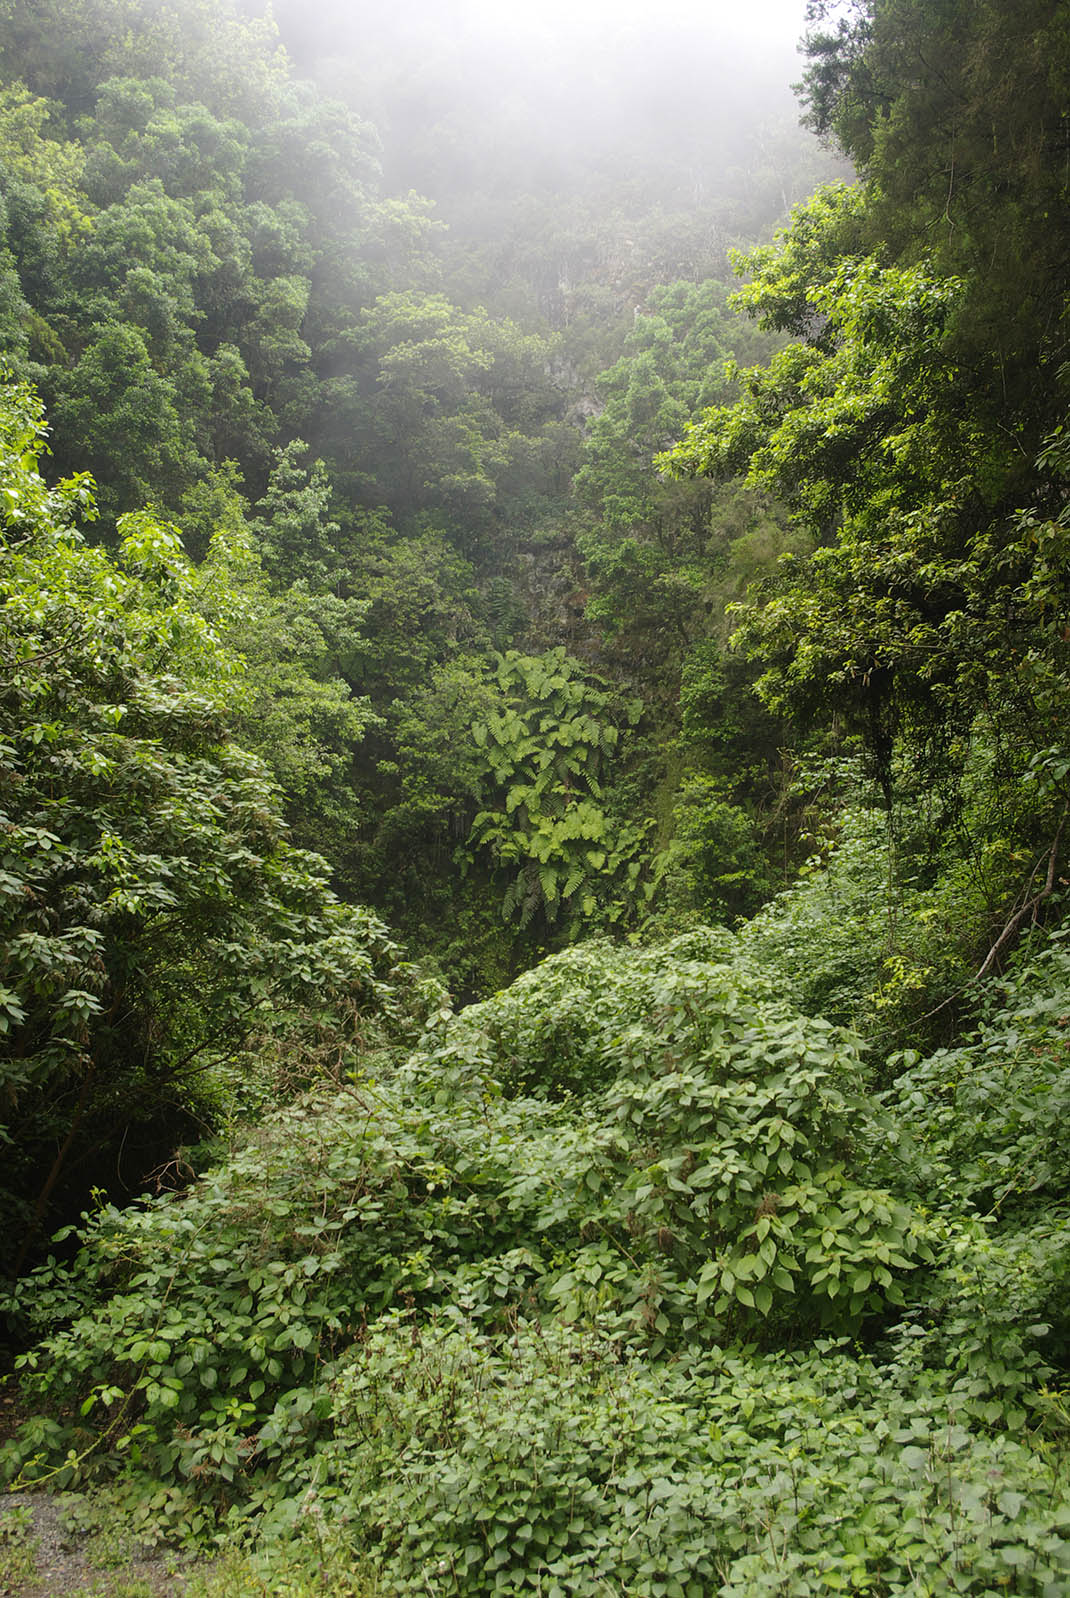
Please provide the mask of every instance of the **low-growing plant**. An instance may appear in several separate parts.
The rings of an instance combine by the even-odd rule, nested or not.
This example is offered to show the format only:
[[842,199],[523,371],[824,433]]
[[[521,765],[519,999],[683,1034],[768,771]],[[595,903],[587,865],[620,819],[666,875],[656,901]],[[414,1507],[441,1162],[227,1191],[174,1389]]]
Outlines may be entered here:
[[601,1330],[521,1324],[495,1344],[457,1312],[418,1326],[406,1317],[384,1321],[343,1369],[338,1382],[338,1432],[328,1451],[328,1491],[341,1493],[358,1541],[379,1549],[392,1592],[479,1595],[495,1592],[682,1595],[825,1594],[832,1592],[1058,1593],[1070,1573],[1070,1486],[1062,1456],[961,1425],[954,1383],[906,1364],[885,1368],[833,1341],[794,1355],[723,1351],[651,1365]]
[[28,1509],[22,1505],[14,1507],[4,1506],[0,1514],[0,1595],[16,1594],[31,1581],[36,1571],[36,1539],[33,1534],[32,1518]]
[[231,1550],[207,1572],[193,1575],[184,1598],[379,1598],[383,1592],[372,1568],[356,1554],[344,1527],[329,1521],[325,1526],[320,1517],[314,1530],[276,1544],[267,1544],[251,1552],[239,1549]]

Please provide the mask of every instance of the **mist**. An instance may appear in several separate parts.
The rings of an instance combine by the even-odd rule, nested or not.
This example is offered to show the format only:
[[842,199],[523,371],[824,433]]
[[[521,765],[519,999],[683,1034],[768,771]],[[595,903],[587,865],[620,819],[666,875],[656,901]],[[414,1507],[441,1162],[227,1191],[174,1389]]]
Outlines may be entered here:
[[656,13],[645,0],[546,0],[398,0],[394,5],[336,0],[279,0],[274,10],[287,49],[297,66],[374,122],[383,137],[385,169],[391,184],[445,195],[451,184],[442,172],[441,143],[462,140],[473,179],[500,165],[506,148],[517,163],[517,181],[539,169],[572,187],[586,167],[618,158],[643,168],[671,168],[675,162],[708,175],[740,154],[773,124],[789,127],[800,145],[810,138],[798,129],[798,107],[790,85],[802,74],[798,46],[805,24],[805,0],[759,0],[749,5],[716,0],[665,0]]

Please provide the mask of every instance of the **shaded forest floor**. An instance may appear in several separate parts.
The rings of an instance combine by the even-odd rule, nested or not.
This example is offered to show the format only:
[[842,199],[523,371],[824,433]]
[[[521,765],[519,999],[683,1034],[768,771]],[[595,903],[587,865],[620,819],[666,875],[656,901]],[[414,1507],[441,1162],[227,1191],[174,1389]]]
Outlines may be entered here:
[[64,1495],[18,1493],[0,1500],[0,1594],[5,1598],[52,1598],[60,1593],[75,1598],[183,1598],[189,1581],[175,1570],[173,1556],[127,1545],[120,1528],[108,1534],[75,1532],[66,1523]]
[[[190,1575],[177,1570],[173,1553],[133,1544],[118,1525],[105,1532],[77,1530],[68,1520],[68,1511],[78,1495],[19,1492],[0,1496],[0,1598],[97,1598],[184,1598]],[[0,1381],[0,1444],[13,1434],[30,1414],[9,1382]]]

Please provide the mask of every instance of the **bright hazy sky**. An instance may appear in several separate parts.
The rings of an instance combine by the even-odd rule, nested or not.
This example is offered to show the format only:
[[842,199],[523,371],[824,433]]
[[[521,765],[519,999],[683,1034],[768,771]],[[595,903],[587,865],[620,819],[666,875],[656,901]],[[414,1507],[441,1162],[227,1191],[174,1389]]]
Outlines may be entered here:
[[[448,16],[461,32],[479,34],[485,43],[495,39],[539,52],[544,46],[552,53],[564,46],[586,47],[589,40],[656,35],[685,47],[688,40],[736,42],[790,56],[804,30],[806,0],[442,0],[436,9],[444,20]],[[402,15],[408,8],[404,0],[393,0]]]
[[[737,59],[744,76],[788,84],[799,75],[802,63],[795,50],[805,28],[806,0],[353,0],[343,14],[355,37],[395,36],[402,54],[418,60],[424,52],[429,32],[437,37],[436,51],[448,40],[458,59],[458,70],[478,83],[498,65],[508,81],[518,74],[523,79],[561,70],[571,79],[585,70],[594,78],[613,73],[620,62],[648,60],[652,74],[672,77],[675,67],[683,80],[702,62],[719,61],[722,66]],[[293,26],[300,29],[301,7],[292,4]],[[315,26],[316,0],[307,0],[309,21]],[[337,11],[338,0],[327,0],[326,10]]]
[[493,138],[507,125],[533,148],[650,149],[714,148],[725,128],[758,125],[771,117],[798,119],[798,108],[790,86],[802,77],[805,63],[797,48],[805,30],[806,0],[275,0],[285,18],[284,32],[324,82],[352,95],[389,142],[414,120],[484,122]]
[[793,42],[804,32],[805,0],[570,0],[461,0],[460,9],[478,16],[485,30],[495,32],[540,31],[547,26],[566,30],[579,26],[586,32],[593,26],[610,31],[639,24],[645,32],[652,29],[697,31],[709,35],[726,34]]

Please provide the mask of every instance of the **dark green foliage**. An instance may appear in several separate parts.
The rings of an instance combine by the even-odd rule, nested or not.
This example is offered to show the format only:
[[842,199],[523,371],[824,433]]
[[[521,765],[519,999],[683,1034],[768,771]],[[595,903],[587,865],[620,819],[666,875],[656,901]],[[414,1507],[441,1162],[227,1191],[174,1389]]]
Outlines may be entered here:
[[[1005,125],[1008,84],[1024,85],[1038,67],[1031,38],[1006,73],[995,64],[1004,21],[989,7],[927,7],[879,0],[856,11],[857,26],[819,44],[811,84],[816,114],[863,162],[864,183],[819,193],[775,243],[739,263],[754,279],[738,298],[764,325],[795,337],[769,364],[740,374],[741,398],[706,413],[664,461],[682,471],[728,478],[745,469],[751,484],[781,497],[818,547],[763,583],[743,611],[736,642],[765,670],[757,685],[768,707],[814,728],[839,718],[862,737],[887,806],[895,801],[897,771],[927,786],[943,806],[940,826],[972,834],[975,935],[1003,908],[1006,939],[997,925],[993,959],[1052,895],[1062,854],[1064,757],[1055,730],[1065,720],[1067,592],[1061,340],[1044,310],[1038,319],[1003,278],[1005,238],[1013,255],[1038,224],[1009,221],[1003,199],[1017,195],[1041,124],[1055,132],[1049,93],[1066,66],[1057,49],[1022,142]],[[1055,259],[1045,255],[1035,303],[1061,304],[1067,288]],[[923,132],[931,111],[939,133],[941,221]],[[995,833],[1006,855],[1031,864],[1014,885],[1002,870],[988,871]],[[1039,9],[1037,31],[1055,47],[1056,24]],[[976,774],[985,768],[990,804],[978,805]]]
[[562,648],[540,657],[526,657],[513,650],[499,660],[495,681],[500,703],[486,719],[472,723],[471,738],[486,753],[481,812],[473,820],[467,847],[472,855],[489,852],[497,870],[510,878],[502,905],[503,918],[517,917],[523,928],[538,911],[551,926],[560,914],[569,915],[574,927],[594,920],[599,909],[610,922],[629,916],[628,899],[638,895],[643,861],[643,830],[607,813],[603,786],[624,725],[637,719],[642,707],[637,700],[617,707],[608,694],[583,677]]
[[27,393],[13,389],[3,404],[0,452],[3,531],[0,763],[4,786],[2,987],[5,1236],[21,1258],[53,1211],[76,1202],[118,1156],[121,1181],[136,1187],[196,1122],[197,1086],[214,1062],[234,1057],[254,1028],[320,1023],[344,1037],[391,1003],[384,977],[397,952],[374,917],[342,907],[325,885],[323,862],[288,845],[276,790],[262,764],[231,741],[228,722],[240,666],[202,617],[199,588],[172,529],[146,513],[122,519],[120,561],[84,545],[76,522],[93,517],[92,484],[72,478],[49,490],[36,470],[43,439],[39,405]]
[[768,499],[736,483],[715,487],[705,481],[680,482],[655,472],[655,455],[680,434],[697,408],[730,391],[732,356],[758,357],[763,343],[726,309],[726,291],[720,282],[680,282],[652,292],[644,315],[637,312],[622,358],[597,380],[605,406],[590,424],[574,486],[591,519],[576,538],[590,588],[585,615],[599,627],[611,660],[632,680],[639,679],[662,747],[650,752],[640,784],[659,791],[657,878],[659,909],[731,919],[758,906],[780,879],[761,836],[761,815],[774,802],[782,727],[754,704],[753,674],[726,662],[726,605],[741,598],[756,572],[768,571],[785,550],[807,548]]
[[757,839],[752,819],[742,807],[725,798],[719,784],[711,778],[695,776],[682,783],[673,810],[674,836],[661,870],[682,876],[685,902],[703,907],[717,918],[731,925],[738,917],[755,913],[768,898],[776,882],[768,858]]
[[388,753],[377,765],[384,786],[374,800],[379,816],[373,858],[384,882],[383,908],[391,920],[443,960],[465,996],[485,990],[488,977],[507,981],[526,960],[598,927],[635,925],[651,893],[646,828],[630,816],[615,787],[642,707],[639,700],[614,693],[561,647],[536,656],[510,650],[487,661],[459,651],[432,666],[427,680],[391,705],[386,721]]
[[[937,747],[968,733],[979,711],[1006,718],[1024,733],[1037,718],[1031,683],[1018,675],[1023,655],[1044,637],[1044,617],[1062,606],[1066,588],[1062,527],[1037,511],[1025,517],[1009,514],[1023,483],[1023,464],[1004,440],[986,433],[985,418],[961,407],[960,371],[942,343],[947,313],[961,286],[919,272],[847,260],[830,280],[809,290],[823,321],[819,339],[785,349],[766,369],[748,373],[746,395],[734,406],[711,413],[676,459],[718,474],[748,466],[752,481],[780,491],[825,544],[771,587],[768,602],[747,619],[741,638],[768,666],[761,688],[769,704],[812,715],[842,708],[865,730],[885,773],[896,736]],[[794,240],[788,240],[780,257],[760,257],[755,289],[743,291],[759,314],[772,318],[772,279],[794,293]],[[1049,450],[1033,494],[1048,496],[1060,456]],[[1060,640],[1049,634],[1050,651],[1037,670],[1061,674]]]
[[603,408],[590,424],[574,488],[593,516],[593,525],[577,540],[593,590],[587,609],[631,666],[642,665],[655,686],[672,693],[680,662],[689,648],[712,632],[718,636],[725,603],[742,591],[737,555],[760,527],[771,537],[779,554],[781,529],[762,503],[731,490],[718,492],[708,483],[672,481],[655,472],[654,457],[680,436],[692,416],[727,392],[732,358],[759,359],[763,341],[726,310],[726,288],[716,280],[700,284],[682,282],[654,290],[642,315],[638,311],[622,357],[597,380]]
[[1065,112],[1070,57],[1065,14],[1052,0],[1030,0],[1012,13],[993,0],[963,6],[952,0],[864,0],[833,30],[818,28],[804,86],[812,125],[833,135],[869,181],[865,248],[880,240],[913,262],[924,251],[940,275],[959,274],[966,280],[965,301],[955,317],[950,342],[967,367],[971,406],[988,405],[1031,455],[1065,400],[1056,373],[1066,358],[1060,310],[1067,290]]

